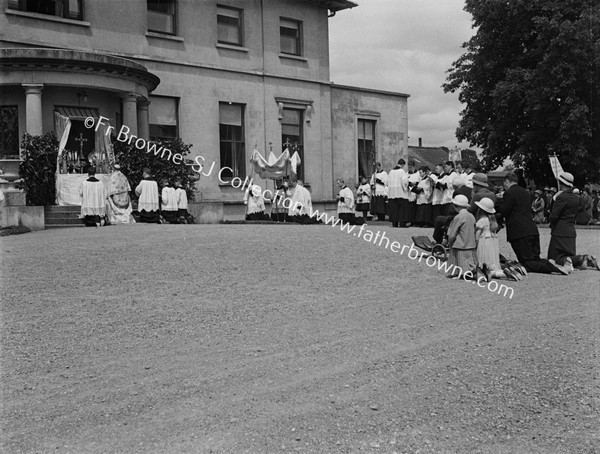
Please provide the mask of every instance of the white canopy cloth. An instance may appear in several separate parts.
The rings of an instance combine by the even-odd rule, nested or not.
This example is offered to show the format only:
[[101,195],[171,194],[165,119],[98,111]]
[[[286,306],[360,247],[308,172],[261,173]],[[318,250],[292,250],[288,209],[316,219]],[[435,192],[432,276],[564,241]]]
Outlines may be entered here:
[[289,150],[287,149],[277,158],[272,151],[269,155],[268,160],[261,155],[257,149],[254,149],[250,162],[252,165],[255,172],[263,179],[279,179],[296,173],[297,166],[301,163],[299,155],[295,152],[293,156],[290,159]]

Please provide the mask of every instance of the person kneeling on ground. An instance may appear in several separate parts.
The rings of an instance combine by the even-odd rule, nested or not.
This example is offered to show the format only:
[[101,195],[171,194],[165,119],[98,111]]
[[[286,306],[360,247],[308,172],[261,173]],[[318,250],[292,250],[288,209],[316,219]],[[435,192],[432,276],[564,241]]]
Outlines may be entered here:
[[309,213],[312,213],[312,197],[309,191],[303,186],[303,182],[301,179],[296,181],[292,180],[290,185],[292,193],[288,213],[288,221],[304,224],[322,223],[315,218],[311,218]]
[[168,180],[164,179],[162,182],[163,189],[161,195],[161,215],[165,222],[172,224],[179,224],[178,211],[177,204],[178,204],[176,191],[171,185]]
[[180,223],[185,224],[191,224],[195,222],[194,217],[187,212],[188,204],[187,194],[185,190],[182,186],[182,180],[179,178],[175,180],[175,190],[177,201],[177,208],[178,216]]
[[453,266],[448,272],[447,277],[460,277],[466,273],[470,272],[472,277],[475,278],[477,270],[476,242],[475,237],[475,218],[468,210],[470,203],[466,196],[459,194],[452,199],[452,203],[458,213],[451,222],[448,231],[448,245],[450,249],[448,264]]
[[106,212],[107,198],[106,190],[103,183],[95,177],[96,171],[94,167],[88,168],[88,179],[81,184],[80,195],[82,198],[81,213],[83,223],[87,226],[94,226],[98,227],[104,225]]
[[343,179],[338,179],[336,182],[340,190],[336,199],[338,203],[337,210],[339,219],[348,224],[356,225],[360,225],[365,222],[362,218],[357,218],[354,213],[354,196],[351,190],[346,185]]
[[263,197],[261,187],[257,185],[253,185],[246,190],[244,197],[244,204],[247,205],[247,210],[245,220],[249,221],[266,220],[270,220],[270,217],[264,212],[266,211]]
[[152,180],[150,170],[149,168],[143,168],[143,178],[136,188],[135,191],[139,198],[138,201],[138,209],[140,217],[140,222],[149,223],[160,223],[158,187],[156,181]]

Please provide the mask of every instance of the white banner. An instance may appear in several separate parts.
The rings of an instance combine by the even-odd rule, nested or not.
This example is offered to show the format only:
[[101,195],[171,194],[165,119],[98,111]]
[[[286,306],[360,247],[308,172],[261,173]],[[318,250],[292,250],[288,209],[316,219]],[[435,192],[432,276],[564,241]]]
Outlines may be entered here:
[[554,156],[549,156],[550,164],[554,175],[557,180],[559,178],[558,177],[563,171],[562,167],[556,155],[552,155]]

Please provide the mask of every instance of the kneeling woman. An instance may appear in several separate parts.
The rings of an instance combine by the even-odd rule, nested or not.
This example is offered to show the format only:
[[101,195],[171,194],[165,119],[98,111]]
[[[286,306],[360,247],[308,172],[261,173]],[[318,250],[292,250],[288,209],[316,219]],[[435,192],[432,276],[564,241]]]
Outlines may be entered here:
[[264,200],[262,196],[262,192],[261,187],[257,185],[253,185],[244,195],[244,204],[247,205],[245,220],[270,220],[270,218],[265,212],[265,207]]

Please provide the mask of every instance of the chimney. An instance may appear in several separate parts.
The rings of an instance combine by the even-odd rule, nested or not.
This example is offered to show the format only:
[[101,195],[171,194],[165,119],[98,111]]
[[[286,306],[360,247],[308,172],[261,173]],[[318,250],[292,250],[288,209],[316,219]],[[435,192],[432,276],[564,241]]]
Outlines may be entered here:
[[422,147],[422,138],[418,138],[418,147]]

